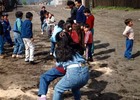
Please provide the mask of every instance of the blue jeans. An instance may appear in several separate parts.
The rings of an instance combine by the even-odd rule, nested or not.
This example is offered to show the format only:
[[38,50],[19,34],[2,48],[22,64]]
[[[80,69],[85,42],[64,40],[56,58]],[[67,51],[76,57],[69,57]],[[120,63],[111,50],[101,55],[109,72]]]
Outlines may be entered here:
[[51,42],[51,48],[50,52],[53,53],[55,48],[55,42]]
[[3,54],[3,48],[4,46],[3,37],[4,36],[0,35],[0,54]]
[[4,43],[7,42],[12,46],[13,46],[13,43],[11,38],[10,33],[8,30],[6,33],[5,31],[4,38]]
[[18,54],[19,55],[23,54],[24,48],[24,44],[20,34],[16,32],[14,32],[14,42],[15,44],[13,54]]
[[42,31],[43,33],[46,29],[47,32],[47,25],[48,27],[47,23],[43,23],[45,24],[42,24]]
[[47,71],[43,74],[41,75],[40,80],[39,89],[38,96],[45,95],[47,94],[49,83],[50,85],[50,82],[59,77],[61,77],[65,75],[66,74],[62,73],[55,68],[53,68]]
[[76,100],[80,100],[81,97],[80,92],[80,88],[87,84],[89,77],[89,72],[87,67],[78,67],[74,68],[68,68],[66,72],[66,74],[56,85],[54,91],[53,100],[62,100],[61,94],[62,96],[63,92],[71,89],[74,96],[74,99]]
[[133,44],[133,40],[131,40],[127,38],[126,41],[126,48],[124,56],[128,59],[130,59],[132,56],[131,52],[132,53]]

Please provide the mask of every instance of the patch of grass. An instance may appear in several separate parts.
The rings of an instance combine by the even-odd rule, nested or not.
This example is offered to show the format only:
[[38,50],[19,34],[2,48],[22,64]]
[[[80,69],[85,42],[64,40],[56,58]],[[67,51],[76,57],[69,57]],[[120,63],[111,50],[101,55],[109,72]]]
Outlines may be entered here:
[[26,0],[22,0],[22,4],[24,5],[28,5],[27,4]]
[[136,10],[134,8],[128,7],[123,7],[111,6],[98,6],[94,8],[97,9],[102,9],[115,10],[122,10],[129,11]]

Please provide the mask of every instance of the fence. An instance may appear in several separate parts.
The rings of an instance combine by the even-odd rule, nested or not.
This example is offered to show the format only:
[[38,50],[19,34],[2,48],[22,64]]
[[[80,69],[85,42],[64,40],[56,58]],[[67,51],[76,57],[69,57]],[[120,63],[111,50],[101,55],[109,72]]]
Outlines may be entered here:
[[100,6],[115,6],[128,7],[136,8],[140,8],[140,0],[91,0],[93,4],[93,7]]

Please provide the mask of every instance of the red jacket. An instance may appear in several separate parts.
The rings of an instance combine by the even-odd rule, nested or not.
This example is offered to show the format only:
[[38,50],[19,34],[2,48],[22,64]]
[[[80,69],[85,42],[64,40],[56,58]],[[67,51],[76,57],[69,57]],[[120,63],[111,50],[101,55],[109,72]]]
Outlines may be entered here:
[[72,31],[70,35],[71,37],[75,43],[79,43],[79,39],[78,35],[76,31]]
[[91,30],[94,26],[94,22],[95,18],[91,13],[90,15],[86,17],[86,25],[87,23],[90,27]]

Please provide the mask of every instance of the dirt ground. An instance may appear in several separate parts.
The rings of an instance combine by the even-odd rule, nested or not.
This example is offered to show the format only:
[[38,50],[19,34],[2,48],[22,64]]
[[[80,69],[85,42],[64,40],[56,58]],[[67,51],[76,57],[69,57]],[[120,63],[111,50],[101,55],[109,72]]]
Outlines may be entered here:
[[[90,63],[90,79],[87,85],[81,89],[82,95],[82,100],[140,100],[140,27],[139,29],[140,23],[140,10],[129,11],[125,11],[100,9],[94,9],[94,15],[96,19],[95,22],[95,34],[94,38],[95,44],[95,50],[94,59],[97,61]],[[11,57],[13,48],[9,47],[6,44],[5,46],[6,59],[0,59],[0,100],[37,100],[37,96],[39,80],[40,75],[46,71],[54,66],[55,62],[53,57],[49,56],[50,44],[47,34],[41,35],[40,27],[40,23],[39,14],[40,6],[24,6],[17,9],[25,12],[30,11],[34,14],[33,25],[33,29],[35,41],[35,62],[38,64],[32,65],[24,62],[24,59],[14,59]],[[132,61],[126,60],[123,56],[125,48],[125,38],[121,35],[125,27],[123,20],[127,18],[131,18],[134,20],[135,42],[134,41],[133,55],[135,59]],[[47,10],[53,13],[57,21],[61,19],[66,19],[69,15],[69,10],[65,10],[64,7],[58,6],[59,7],[47,6]],[[49,91],[47,95],[48,100],[51,100],[53,94],[53,90],[54,84],[59,80],[56,80],[50,84]],[[16,11],[9,12],[9,18],[12,26],[15,19],[14,15]],[[73,100],[73,96],[72,96],[71,92],[66,92],[64,95],[65,100]],[[13,37],[12,31],[11,33],[12,37]]]

